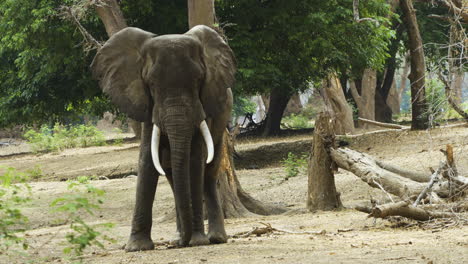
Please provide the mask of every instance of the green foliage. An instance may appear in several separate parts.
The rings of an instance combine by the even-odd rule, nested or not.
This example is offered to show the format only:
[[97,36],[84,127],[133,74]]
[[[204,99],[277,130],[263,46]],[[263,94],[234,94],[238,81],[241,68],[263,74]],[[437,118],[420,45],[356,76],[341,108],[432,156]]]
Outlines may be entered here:
[[352,99],[347,99],[347,102],[352,111],[353,119],[354,120],[358,120],[359,114],[359,110],[354,100]]
[[311,121],[308,117],[302,114],[292,114],[290,115],[282,118],[282,126],[286,128],[299,129],[308,128],[312,128],[313,126],[310,121]]
[[[450,107],[446,113],[444,117],[446,119],[462,118],[459,113],[457,113],[454,109]],[[461,104],[460,105],[461,109],[462,109],[466,112],[468,112],[468,101]]]
[[28,178],[27,174],[16,171],[16,169],[10,167],[5,169],[6,170],[0,177],[0,255],[5,254],[10,254],[11,249],[16,245],[20,245],[22,249],[26,250],[28,248],[28,244],[24,237],[19,235],[25,231],[25,228],[28,222],[28,218],[17,208],[30,201],[30,186],[26,182]]
[[287,158],[283,159],[282,163],[285,168],[286,174],[285,180],[288,180],[289,178],[296,177],[299,173],[301,169],[306,169],[307,165],[308,155],[308,153],[304,153],[300,156],[298,156],[291,152],[289,152]]
[[[61,5],[77,6],[81,24],[99,41],[104,41],[108,38],[104,27],[88,0],[1,0],[0,5],[0,118],[0,127],[11,126],[15,124],[54,123],[68,123],[72,121],[79,121],[84,114],[99,115],[106,111],[118,112],[99,89],[97,83],[91,77],[89,67],[95,52],[84,52],[83,47],[83,37],[72,22],[61,17],[60,10]],[[119,3],[129,25],[139,27],[157,34],[182,33],[187,30],[187,5],[185,0],[168,1],[164,0],[124,0]]]
[[88,216],[94,216],[96,211],[100,209],[100,206],[103,202],[102,198],[105,192],[91,185],[87,177],[80,177],[74,181],[69,181],[68,186],[70,193],[63,197],[58,198],[53,201],[50,206],[56,212],[60,212],[66,215],[66,222],[70,224],[71,232],[66,234],[66,239],[68,243],[62,251],[66,254],[72,254],[80,258],[83,254],[86,248],[90,246],[97,246],[104,249],[103,241],[115,243],[113,239],[103,233],[107,231],[115,225],[111,223],[105,223],[92,225],[85,222],[84,218]]
[[43,175],[43,173],[40,165],[36,164],[33,168],[26,170],[26,174],[29,175],[30,178],[34,179],[38,179],[42,177]]
[[[1,62],[0,67],[0,126],[16,124],[31,124],[38,121],[52,123],[58,120],[77,120],[83,112],[98,112],[111,109],[110,105],[107,101],[102,99],[102,94],[92,79],[88,69],[93,53],[85,54],[79,44],[83,42],[81,34],[72,23],[63,21],[60,17],[59,6],[66,4],[75,4],[83,0],[40,0],[36,1],[22,0],[5,0],[0,2],[0,58]],[[97,27],[101,24],[94,15],[82,20],[82,24],[96,35],[98,39],[105,35],[105,31]]]
[[47,152],[54,151],[60,151],[64,149],[78,147],[101,146],[105,144],[105,138],[102,131],[98,130],[96,127],[89,125],[80,125],[67,127],[56,123],[52,129],[45,125],[44,124],[38,132],[32,129],[28,130],[24,135],[34,152],[43,151]]
[[428,106],[428,110],[429,120],[435,121],[441,119],[446,111],[448,110],[448,104],[447,99],[445,95],[445,88],[443,84],[440,80],[436,79],[426,79],[426,98]]
[[256,109],[256,104],[249,99],[251,98],[244,96],[237,96],[234,98],[234,102],[232,112],[232,116],[234,117],[238,117],[246,114],[247,113],[255,113]]
[[382,67],[387,56],[387,45],[394,33],[386,25],[390,24],[387,18],[389,7],[383,0],[362,1],[360,5],[361,15],[379,20],[379,24],[371,22],[357,23],[353,21],[352,0],[312,1],[295,0],[285,1],[263,1],[241,0],[237,1],[219,0],[216,6],[216,11],[238,61],[238,70],[236,86],[233,92],[243,94],[267,93],[274,89],[280,89],[290,94],[307,88],[310,81],[316,81],[321,79],[330,71],[346,72],[350,70],[352,65],[357,70],[368,67],[377,68]]

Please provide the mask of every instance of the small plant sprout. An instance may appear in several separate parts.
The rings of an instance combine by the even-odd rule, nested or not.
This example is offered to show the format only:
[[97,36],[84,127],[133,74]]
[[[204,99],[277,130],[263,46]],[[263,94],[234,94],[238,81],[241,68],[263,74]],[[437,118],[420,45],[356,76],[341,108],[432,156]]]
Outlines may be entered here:
[[116,241],[103,233],[110,230],[114,225],[113,223],[90,224],[85,221],[85,217],[94,216],[103,202],[102,198],[106,192],[91,185],[87,177],[79,177],[77,180],[69,181],[68,186],[70,193],[62,197],[55,199],[50,205],[53,211],[65,214],[65,221],[69,224],[71,231],[66,234],[66,245],[62,251],[66,254],[71,254],[81,260],[85,249],[91,246],[96,246],[100,248],[104,248],[104,240],[113,243]]
[[287,180],[290,178],[295,177],[299,174],[300,170],[305,168],[307,165],[307,161],[308,155],[309,154],[305,153],[300,156],[298,156],[291,152],[289,152],[287,158],[283,159],[282,163],[285,168],[286,172],[286,175],[285,180]]

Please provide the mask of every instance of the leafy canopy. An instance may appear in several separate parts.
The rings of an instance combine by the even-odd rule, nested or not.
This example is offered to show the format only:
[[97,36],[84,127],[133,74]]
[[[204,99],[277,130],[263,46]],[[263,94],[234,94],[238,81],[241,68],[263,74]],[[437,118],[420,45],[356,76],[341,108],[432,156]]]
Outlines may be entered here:
[[217,13],[238,61],[238,74],[236,92],[245,94],[266,93],[276,88],[287,90],[290,93],[306,89],[309,81],[320,81],[329,71],[347,72],[353,69],[360,70],[367,67],[376,68],[382,67],[387,56],[387,46],[393,35],[393,31],[389,29],[390,23],[387,18],[389,11],[389,7],[383,0],[361,1],[360,10],[362,17],[373,17],[379,23],[369,22],[356,23],[353,19],[352,0],[333,0],[327,1],[311,0],[307,1],[299,0],[284,1],[280,0],[217,0]]
[[[116,111],[104,96],[91,76],[89,68],[94,52],[84,53],[83,48],[83,38],[73,23],[60,18],[60,6],[81,6],[82,10],[81,24],[99,41],[105,41],[107,36],[103,25],[92,9],[87,10],[87,0],[1,0],[0,5],[0,72],[0,127],[15,124],[48,123],[78,121],[83,114],[98,114],[109,110]],[[122,0],[120,4],[129,25],[138,27],[158,34],[181,33],[187,30],[186,1],[180,0],[172,1]]]

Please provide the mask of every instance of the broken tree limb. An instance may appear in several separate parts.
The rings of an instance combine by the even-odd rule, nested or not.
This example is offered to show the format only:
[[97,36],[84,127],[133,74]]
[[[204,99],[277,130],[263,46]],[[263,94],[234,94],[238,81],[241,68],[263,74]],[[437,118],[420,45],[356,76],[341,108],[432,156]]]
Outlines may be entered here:
[[378,126],[382,127],[398,129],[409,129],[410,127],[398,125],[398,124],[385,123],[371,120],[359,117],[358,120],[362,122],[367,123]]
[[[330,153],[333,160],[339,167],[353,173],[366,183],[375,188],[383,187],[387,192],[403,199],[410,197],[416,198],[427,186],[427,181],[424,183],[414,181],[411,179],[389,170],[380,166],[381,162],[378,162],[369,155],[346,148],[342,148],[338,149],[331,149]],[[449,185],[448,181],[438,182],[433,186],[433,190],[440,198],[446,198],[450,196]],[[457,185],[456,190],[459,190],[460,185]]]
[[381,205],[374,207],[369,215],[369,217],[381,218],[385,218],[389,216],[401,216],[420,221],[426,221],[435,218],[448,218],[453,217],[454,213],[435,212],[431,212],[424,209],[416,207],[411,205],[405,201],[400,202]]
[[437,180],[438,178],[438,176],[442,171],[446,164],[445,162],[442,162],[439,166],[437,170],[433,173],[430,179],[429,183],[419,195],[413,204],[413,206],[417,206],[421,200],[423,198],[426,196],[428,191],[432,189],[432,187]]
[[380,167],[384,169],[400,175],[406,178],[408,178],[414,181],[425,183],[429,181],[430,179],[430,175],[425,173],[417,172],[406,170],[402,168],[377,160],[376,159],[376,164]]
[[340,168],[347,170],[353,173],[371,186],[376,188],[380,187],[375,183],[379,183],[387,192],[400,197],[418,196],[425,187],[425,184],[416,182],[380,167],[371,156],[346,148],[342,148],[340,149],[331,149],[331,154],[332,158]]

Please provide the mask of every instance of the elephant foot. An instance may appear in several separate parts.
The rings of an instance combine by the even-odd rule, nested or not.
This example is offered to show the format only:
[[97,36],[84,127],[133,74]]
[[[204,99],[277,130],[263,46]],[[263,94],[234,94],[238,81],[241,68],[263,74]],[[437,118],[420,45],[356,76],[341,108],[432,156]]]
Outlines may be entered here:
[[183,240],[179,232],[177,232],[175,236],[169,241],[170,245],[178,247],[185,247],[189,246],[189,241],[187,240]]
[[131,236],[125,247],[125,251],[127,252],[142,251],[148,250],[152,250],[154,249],[154,245],[153,241],[149,238],[133,238]]
[[195,246],[206,245],[210,244],[210,241],[207,236],[203,233],[195,233],[191,235],[193,236],[192,237],[189,243],[190,246]]
[[226,243],[227,241],[227,236],[224,230],[222,231],[210,231],[208,235],[208,237],[209,241],[213,244],[217,244]]

